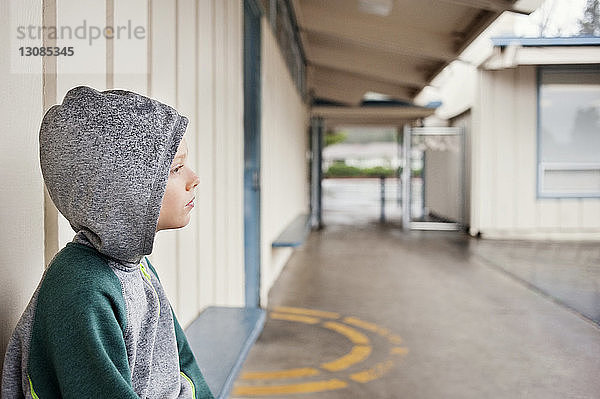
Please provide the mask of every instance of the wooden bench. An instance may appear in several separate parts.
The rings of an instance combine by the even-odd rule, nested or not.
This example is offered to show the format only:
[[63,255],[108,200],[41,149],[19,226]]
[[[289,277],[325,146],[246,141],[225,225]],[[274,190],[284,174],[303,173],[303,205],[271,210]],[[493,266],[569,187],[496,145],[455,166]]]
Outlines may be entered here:
[[214,307],[206,308],[185,331],[189,343],[209,387],[216,399],[224,399],[228,397],[235,381],[252,346],[261,333],[266,317],[266,312],[259,308]]
[[272,243],[272,247],[296,247],[301,245],[306,239],[311,228],[310,223],[310,216],[305,214],[301,214],[294,219]]

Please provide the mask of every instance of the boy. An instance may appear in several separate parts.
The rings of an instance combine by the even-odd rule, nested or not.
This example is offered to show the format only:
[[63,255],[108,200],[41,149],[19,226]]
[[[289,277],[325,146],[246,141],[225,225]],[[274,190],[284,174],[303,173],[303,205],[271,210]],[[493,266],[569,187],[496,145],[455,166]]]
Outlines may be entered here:
[[169,106],[129,91],[115,90],[101,92],[82,86],[69,90],[61,105],[54,105],[44,116],[40,130],[40,162],[44,180],[53,201],[77,234],[52,260],[16,328],[7,348],[2,379],[2,398],[213,398],[153,268],[145,255],[151,254],[156,231],[183,227],[189,223],[198,178],[186,163],[187,149],[183,136],[189,121]]

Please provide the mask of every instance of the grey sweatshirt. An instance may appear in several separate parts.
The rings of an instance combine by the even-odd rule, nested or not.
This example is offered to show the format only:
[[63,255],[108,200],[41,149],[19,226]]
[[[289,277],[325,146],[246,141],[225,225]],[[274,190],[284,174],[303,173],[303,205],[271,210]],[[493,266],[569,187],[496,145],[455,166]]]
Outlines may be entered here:
[[76,232],[75,237],[52,260],[9,341],[2,376],[2,398],[213,398],[208,388],[153,267],[145,256],[152,251],[160,209],[172,161],[189,121],[167,105],[129,91],[113,90],[101,92],[82,86],[70,90],[60,105],[53,106],[43,117],[39,138],[41,167],[45,183],[52,200]]

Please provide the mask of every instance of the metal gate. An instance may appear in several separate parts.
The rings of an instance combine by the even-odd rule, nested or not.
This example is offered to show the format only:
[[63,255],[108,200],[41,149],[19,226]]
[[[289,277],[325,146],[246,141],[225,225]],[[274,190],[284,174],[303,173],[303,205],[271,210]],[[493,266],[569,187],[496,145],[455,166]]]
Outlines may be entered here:
[[403,162],[401,178],[402,186],[402,226],[404,230],[460,230],[464,227],[465,215],[465,146],[464,129],[459,127],[415,127],[405,126],[403,132]]

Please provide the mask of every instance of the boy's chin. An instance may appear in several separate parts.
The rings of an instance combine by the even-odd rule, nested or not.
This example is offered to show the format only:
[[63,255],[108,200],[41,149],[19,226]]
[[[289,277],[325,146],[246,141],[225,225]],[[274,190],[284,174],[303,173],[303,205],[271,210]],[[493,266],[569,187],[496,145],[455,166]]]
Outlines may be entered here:
[[190,220],[190,218],[186,218],[186,220],[184,221],[162,225],[158,225],[156,231],[156,232],[164,230],[172,230],[182,228],[188,225]]

